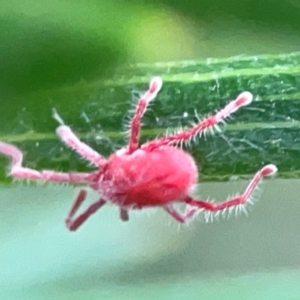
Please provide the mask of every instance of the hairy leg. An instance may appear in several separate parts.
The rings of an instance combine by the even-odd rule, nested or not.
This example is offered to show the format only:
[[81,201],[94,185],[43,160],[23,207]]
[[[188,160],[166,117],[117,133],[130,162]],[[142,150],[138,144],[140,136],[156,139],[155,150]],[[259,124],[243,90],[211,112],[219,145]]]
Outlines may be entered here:
[[188,196],[185,200],[186,203],[193,206],[204,209],[205,211],[214,212],[224,210],[235,207],[242,209],[245,204],[250,201],[251,194],[257,186],[258,184],[264,177],[274,175],[277,171],[277,167],[273,165],[265,165],[262,169],[258,171],[248,185],[243,194],[228,200],[222,202],[217,204],[207,201],[202,200],[194,199]]
[[184,213],[180,213],[174,209],[171,205],[168,205],[163,207],[165,211],[169,214],[176,220],[181,223],[185,223],[195,215],[195,213],[199,211],[199,208],[194,206],[190,206],[188,205]]
[[81,190],[83,191],[80,191],[74,203],[71,208],[70,212],[69,212],[65,221],[67,228],[71,231],[75,231],[93,214],[103,206],[106,202],[105,200],[101,199],[97,201],[92,204],[82,213],[76,217],[75,216],[75,215],[81,204],[82,204],[86,197],[86,191]]
[[198,135],[200,135],[207,130],[215,128],[219,130],[218,123],[222,122],[233,113],[242,107],[247,105],[251,103],[253,98],[252,94],[248,92],[242,92],[236,99],[232,101],[228,104],[221,110],[214,115],[206,118],[191,128],[168,136],[165,136],[149,142],[143,145],[142,148],[146,148],[151,149],[159,147],[163,145],[169,145],[181,143],[185,141],[188,141],[194,138]]
[[79,183],[80,182],[88,182],[91,175],[90,173],[68,173],[56,172],[48,170],[39,171],[28,168],[22,167],[23,158],[23,154],[18,148],[13,145],[1,142],[0,143],[0,153],[1,153],[11,158],[12,162],[11,167],[9,174],[14,178],[20,179],[39,180],[59,182]]
[[151,81],[149,85],[149,89],[147,91],[138,101],[136,108],[135,113],[130,123],[130,131],[129,146],[128,144],[129,150],[129,154],[134,152],[139,146],[139,136],[141,124],[141,119],[145,112],[150,101],[154,99],[161,88],[162,84],[162,81],[160,77],[154,77]]
[[72,132],[71,128],[63,123],[63,121],[56,111],[57,110],[53,109],[53,116],[61,125],[57,128],[56,132],[57,134],[64,143],[69,147],[74,150],[81,156],[97,167],[102,167],[105,163],[106,161],[100,154],[84,143],[80,141],[78,137]]

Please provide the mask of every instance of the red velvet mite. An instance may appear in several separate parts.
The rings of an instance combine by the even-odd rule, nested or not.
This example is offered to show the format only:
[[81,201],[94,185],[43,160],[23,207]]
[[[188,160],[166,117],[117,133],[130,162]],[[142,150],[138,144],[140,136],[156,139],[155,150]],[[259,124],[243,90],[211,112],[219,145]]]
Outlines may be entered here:
[[[148,89],[138,101],[130,125],[129,140],[127,145],[114,153],[106,159],[101,155],[84,143],[80,141],[72,131],[70,127],[66,126],[55,111],[54,117],[60,124],[56,131],[60,139],[68,146],[74,150],[83,158],[95,166],[95,171],[88,173],[65,173],[46,170],[39,171],[27,168],[22,166],[23,154],[19,149],[10,144],[0,142],[0,153],[11,158],[11,166],[9,174],[12,178],[70,183],[80,183],[92,188],[99,193],[99,199],[88,207],[84,212],[76,216],[76,212],[86,197],[86,190],[80,191],[66,218],[66,224],[69,230],[74,231],[80,226],[94,213],[108,202],[118,205],[120,212],[120,218],[125,221],[129,219],[129,210],[136,209],[143,209],[151,207],[159,207],[163,209],[177,221],[183,223],[187,221],[200,211],[204,211],[212,215],[228,209],[244,210],[246,204],[251,202],[251,194],[263,177],[274,174],[277,170],[276,166],[270,164],[265,166],[256,173],[243,193],[233,198],[217,204],[212,202],[193,198],[190,194],[191,188],[198,182],[198,171],[196,163],[191,155],[177,146],[202,134],[209,129],[218,128],[217,124],[223,121],[230,115],[242,107],[252,103],[252,94],[245,91],[214,115],[204,119],[192,127],[185,130],[181,130],[176,133],[160,137],[140,145],[139,140],[141,124],[141,119],[146,111],[148,105],[156,96],[162,86],[162,78],[154,77],[151,81]],[[186,203],[186,209],[183,213],[176,210],[172,205],[179,202]]]

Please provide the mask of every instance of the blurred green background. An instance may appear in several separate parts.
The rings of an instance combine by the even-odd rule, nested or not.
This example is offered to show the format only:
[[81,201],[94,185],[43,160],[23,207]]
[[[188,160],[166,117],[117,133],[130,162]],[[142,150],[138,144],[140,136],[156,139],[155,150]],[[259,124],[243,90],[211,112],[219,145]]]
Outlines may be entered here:
[[1,19],[0,72],[0,93],[2,101],[7,95],[24,93],[38,89],[51,88],[84,80],[91,80],[111,76],[120,65],[132,62],[152,62],[214,57],[224,57],[245,54],[269,54],[298,51],[300,43],[299,37],[300,25],[299,19],[300,5],[298,1],[265,0],[255,4],[250,0],[214,0],[210,1],[192,0],[187,3],[183,1],[127,1],[113,0],[109,1],[99,0],[71,1],[59,0],[47,1],[23,0],[1,1],[0,8]]
[[[162,212],[134,213],[129,224],[118,221],[116,208],[106,207],[76,233],[70,233],[64,228],[63,219],[76,194],[74,188],[53,186],[33,187],[16,185],[0,187],[0,299],[220,299],[265,299],[300,299],[300,232],[299,180],[272,180],[265,183],[262,198],[248,218],[242,217],[207,225],[196,221],[188,227],[178,226]],[[124,67],[132,63],[204,59],[210,57],[225,58],[231,56],[288,53],[300,50],[300,1],[274,0],[257,1],[243,0],[138,1],[102,0],[68,1],[0,0],[0,132],[3,137],[30,131],[39,119],[39,110],[43,110],[44,103],[36,101],[36,114],[23,110],[34,94],[44,95],[61,88],[68,88],[73,98],[64,101],[76,101],[76,91],[73,86],[110,79]],[[228,195],[241,190],[247,183],[241,181],[226,183],[206,183],[201,186],[201,195],[221,200]],[[19,118],[18,126],[10,128],[7,112],[14,112]],[[57,125],[53,121],[52,130]]]

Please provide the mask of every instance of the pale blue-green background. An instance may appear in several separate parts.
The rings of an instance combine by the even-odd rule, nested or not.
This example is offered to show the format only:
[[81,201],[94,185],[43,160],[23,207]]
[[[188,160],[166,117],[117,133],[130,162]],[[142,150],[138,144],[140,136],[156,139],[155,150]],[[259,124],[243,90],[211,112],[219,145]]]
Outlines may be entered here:
[[[159,211],[132,213],[130,222],[122,223],[118,218],[118,210],[112,206],[105,207],[100,211],[75,233],[69,233],[63,225],[64,216],[76,193],[72,188],[60,187],[22,187],[11,189],[3,186],[0,191],[1,204],[0,235],[0,292],[1,299],[197,299],[238,299],[242,297],[246,299],[300,299],[300,233],[300,203],[297,188],[300,180],[270,180],[262,184],[260,200],[247,216],[234,217],[211,224],[205,224],[198,219],[188,226],[180,226],[169,218],[164,212]],[[229,183],[204,183],[201,187],[201,195],[214,197],[219,200],[227,195],[243,189],[247,182],[231,182]]]

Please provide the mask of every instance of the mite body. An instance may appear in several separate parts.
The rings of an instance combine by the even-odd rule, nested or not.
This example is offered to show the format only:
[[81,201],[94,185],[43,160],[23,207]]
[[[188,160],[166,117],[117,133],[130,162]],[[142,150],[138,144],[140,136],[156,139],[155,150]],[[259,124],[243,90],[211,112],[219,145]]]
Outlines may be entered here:
[[178,148],[166,146],[163,146],[152,150],[139,149],[130,154],[122,153],[123,151],[118,152],[110,157],[103,169],[99,174],[100,176],[98,190],[109,199],[116,204],[124,207],[133,208],[139,208],[164,205],[177,199],[178,201],[183,200],[188,193],[190,188],[197,182],[198,176],[198,172],[194,160],[189,154]]
[[[242,194],[233,198],[217,204],[209,201],[193,198],[189,193],[198,180],[198,169],[192,156],[177,146],[202,134],[207,130],[216,127],[230,115],[240,108],[252,102],[252,95],[248,92],[244,92],[214,115],[207,117],[191,128],[158,138],[141,145],[139,142],[141,119],[147,109],[149,102],[153,100],[161,88],[162,82],[161,77],[154,77],[150,83],[149,88],[137,103],[135,112],[131,120],[128,145],[114,153],[107,159],[78,139],[69,127],[65,125],[60,117],[54,111],[54,117],[60,124],[56,131],[61,140],[85,159],[95,166],[95,171],[90,173],[65,173],[46,170],[39,171],[23,167],[23,154],[19,149],[10,144],[0,142],[0,153],[10,157],[12,163],[9,174],[14,178],[57,182],[80,183],[90,187],[99,193],[99,199],[88,207],[84,212],[76,216],[77,211],[86,197],[86,190],[80,191],[66,218],[66,224],[69,230],[74,231],[80,226],[93,214],[108,202],[114,203],[119,207],[121,219],[125,221],[129,219],[129,209],[141,209],[149,207],[160,207],[179,222],[184,223],[191,219],[194,215],[201,211],[212,215],[228,209],[244,210],[246,205],[251,203],[251,194],[263,177],[276,173],[277,169],[275,165],[267,165],[256,173]],[[177,211],[172,204],[182,202],[186,204],[186,210],[182,212]]]

